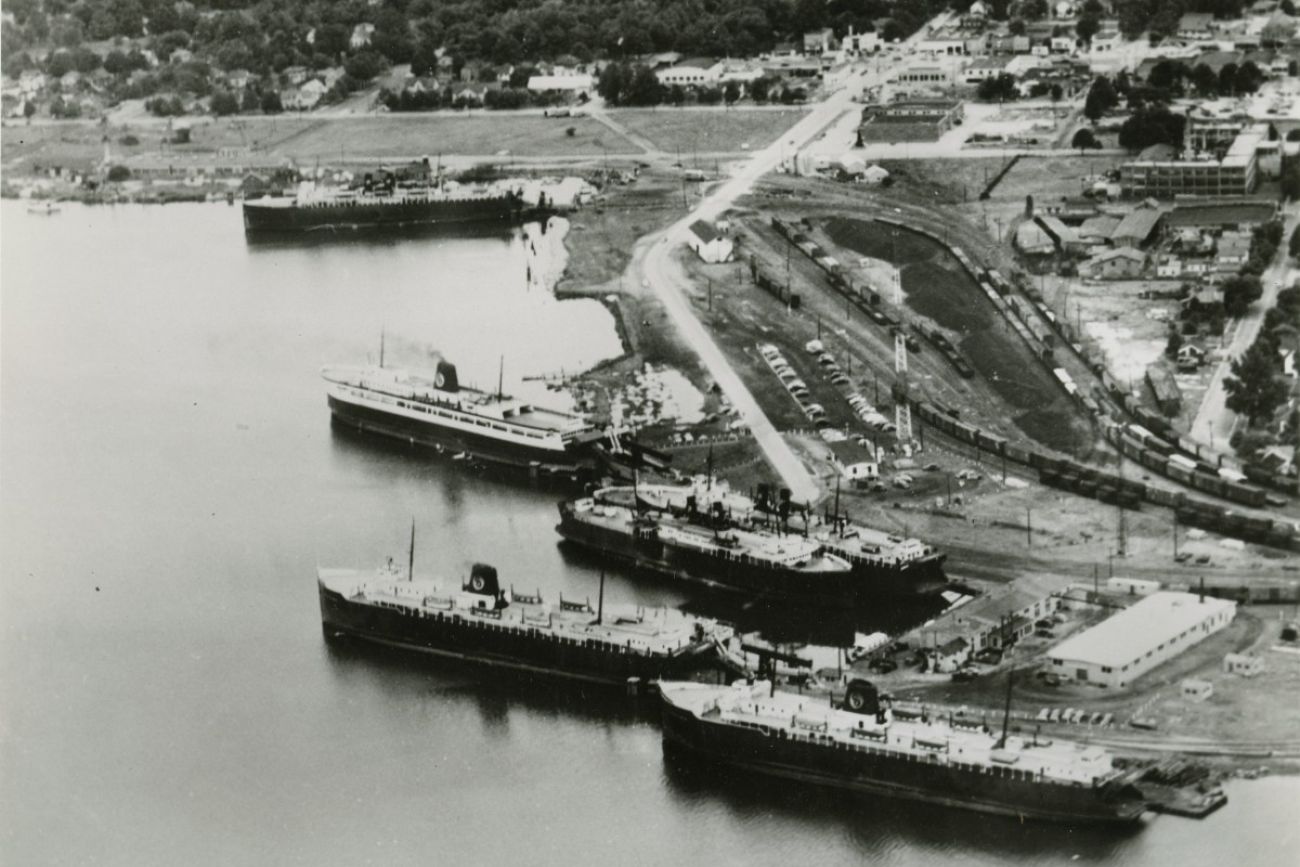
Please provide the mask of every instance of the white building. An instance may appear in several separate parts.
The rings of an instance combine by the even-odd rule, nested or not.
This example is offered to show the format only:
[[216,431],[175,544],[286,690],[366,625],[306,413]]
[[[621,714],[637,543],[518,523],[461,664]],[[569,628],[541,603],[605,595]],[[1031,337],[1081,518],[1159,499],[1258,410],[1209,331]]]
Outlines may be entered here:
[[732,257],[733,245],[731,239],[721,234],[714,225],[704,220],[698,220],[691,224],[687,244],[705,263],[719,263],[728,261]]
[[529,77],[526,87],[529,91],[538,92],[560,92],[572,94],[578,96],[584,93],[590,95],[594,90],[594,78],[589,74],[579,73],[570,74],[534,75]]
[[1064,679],[1110,687],[1124,687],[1145,673],[1228,625],[1235,615],[1236,602],[1180,592],[1159,592],[1145,597],[1139,602],[1088,630],[1062,643],[1046,654],[1054,671]]
[[714,85],[719,82],[723,67],[723,63],[717,63],[707,67],[694,65],[679,65],[656,71],[656,76],[662,86],[669,87],[676,85],[685,87]]
[[1223,672],[1249,678],[1256,676],[1264,671],[1265,666],[1263,658],[1255,655],[1243,653],[1228,653],[1223,660]]

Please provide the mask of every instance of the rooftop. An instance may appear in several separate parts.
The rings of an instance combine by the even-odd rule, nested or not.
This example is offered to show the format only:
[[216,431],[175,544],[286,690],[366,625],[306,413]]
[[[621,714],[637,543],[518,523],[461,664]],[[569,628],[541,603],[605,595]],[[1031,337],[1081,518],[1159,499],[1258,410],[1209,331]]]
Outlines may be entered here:
[[1088,630],[1068,640],[1048,653],[1049,658],[1083,662],[1116,667],[1128,664],[1146,652],[1198,625],[1207,618],[1224,611],[1235,611],[1235,602],[1210,597],[1198,598],[1197,594],[1180,592],[1159,592],[1143,598],[1139,602]]

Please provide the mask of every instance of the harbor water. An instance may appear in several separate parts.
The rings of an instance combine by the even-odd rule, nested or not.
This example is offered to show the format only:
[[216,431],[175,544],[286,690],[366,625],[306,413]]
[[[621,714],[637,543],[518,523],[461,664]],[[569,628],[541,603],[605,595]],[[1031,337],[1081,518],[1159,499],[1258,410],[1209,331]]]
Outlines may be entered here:
[[[411,519],[417,527],[416,571],[458,581],[476,560],[495,564],[506,584],[595,599],[599,573],[557,546],[555,492],[478,476],[455,463],[331,431],[318,368],[377,358],[381,330],[388,363],[419,363],[437,349],[459,365],[463,379],[494,386],[503,354],[507,391],[525,375],[583,368],[620,351],[613,318],[597,301],[559,301],[525,279],[537,241],[512,234],[248,246],[236,210],[223,205],[66,207],[54,216],[28,214],[19,202],[4,202],[0,215],[0,771],[0,864],[839,864],[1282,864],[1293,860],[1298,786],[1294,778],[1233,783],[1229,806],[1202,823],[1163,817],[1122,832],[1029,825],[885,799],[859,798],[748,778],[664,757],[652,708],[506,681],[474,670],[328,646],[321,637],[314,576],[316,564],[369,566],[405,553]],[[605,598],[651,605],[699,604],[680,588],[611,577]]]

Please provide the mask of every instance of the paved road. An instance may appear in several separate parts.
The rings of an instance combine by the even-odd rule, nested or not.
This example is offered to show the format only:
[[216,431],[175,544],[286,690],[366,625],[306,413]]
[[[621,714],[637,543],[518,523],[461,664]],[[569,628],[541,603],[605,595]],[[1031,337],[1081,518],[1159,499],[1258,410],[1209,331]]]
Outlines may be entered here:
[[1238,322],[1229,345],[1222,360],[1214,372],[1191,427],[1191,438],[1226,453],[1229,440],[1238,420],[1236,414],[1226,408],[1225,378],[1230,372],[1230,363],[1241,356],[1254,342],[1262,325],[1265,311],[1275,303],[1278,291],[1289,285],[1294,273],[1288,251],[1291,234],[1300,222],[1300,204],[1292,203],[1286,207],[1283,238],[1275,261],[1262,276],[1263,295]]

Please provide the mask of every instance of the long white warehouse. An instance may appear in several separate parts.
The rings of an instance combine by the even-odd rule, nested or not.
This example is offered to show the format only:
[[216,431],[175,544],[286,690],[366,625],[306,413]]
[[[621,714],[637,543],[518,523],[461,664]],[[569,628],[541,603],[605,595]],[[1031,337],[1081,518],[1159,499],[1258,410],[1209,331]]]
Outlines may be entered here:
[[1147,672],[1228,625],[1235,615],[1236,602],[1181,592],[1160,592],[1149,596],[1092,628],[1062,643],[1047,654],[1051,667],[1063,679],[1109,687],[1123,687]]

